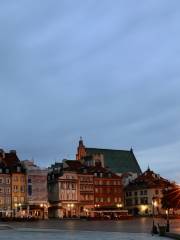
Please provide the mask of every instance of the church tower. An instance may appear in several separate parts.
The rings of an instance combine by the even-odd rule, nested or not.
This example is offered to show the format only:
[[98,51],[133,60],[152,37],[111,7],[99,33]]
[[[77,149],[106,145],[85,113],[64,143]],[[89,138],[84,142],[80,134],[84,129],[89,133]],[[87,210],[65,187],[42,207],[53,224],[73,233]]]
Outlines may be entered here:
[[80,137],[79,144],[77,149],[76,160],[80,160],[84,157],[86,156],[86,151],[85,146],[84,146],[82,137]]

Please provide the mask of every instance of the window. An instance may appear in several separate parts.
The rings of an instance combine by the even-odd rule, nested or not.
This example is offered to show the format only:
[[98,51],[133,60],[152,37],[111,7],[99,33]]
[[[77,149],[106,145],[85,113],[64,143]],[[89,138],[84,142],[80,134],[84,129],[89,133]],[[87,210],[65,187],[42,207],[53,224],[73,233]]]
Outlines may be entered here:
[[9,194],[11,193],[9,186],[7,189],[6,187],[6,193]]
[[[32,186],[30,185],[28,185],[28,195],[31,196],[32,196]],[[50,189],[48,190],[51,192]],[[50,184],[49,187],[50,188]]]
[[18,199],[17,197],[14,197],[14,202],[17,203]]
[[9,169],[5,169],[7,170],[4,172],[9,173]]
[[4,182],[2,176],[0,179],[0,184],[4,184],[2,183]]
[[0,193],[3,193],[4,192],[4,188],[0,187]]
[[0,204],[2,205],[4,203],[4,199],[2,198],[0,198]]
[[108,204],[111,200],[110,197],[108,197],[107,200]]
[[138,205],[138,198],[135,198],[134,200],[134,204],[137,205]]
[[147,195],[147,190],[144,190],[144,195]]
[[19,166],[17,166],[17,172],[20,172],[21,171],[21,167]]
[[140,198],[140,203],[143,204],[148,204],[148,198],[146,197],[142,197],[144,198]]
[[6,184],[10,184],[10,178],[6,178]]
[[126,196],[129,197],[127,196],[132,196],[132,192],[126,192]]
[[102,185],[103,183],[103,181],[101,179],[99,182],[99,185]]
[[137,196],[137,192],[134,192],[134,196]]
[[132,199],[126,199],[126,206],[132,206]]
[[108,188],[106,189],[107,193],[110,193],[110,188]]
[[156,189],[155,192],[156,196],[157,195],[159,194],[159,190]]
[[[28,183],[32,183],[32,182],[31,178],[28,178]],[[48,177],[50,177],[49,175]]]
[[140,191],[140,195],[143,195],[143,191]]
[[11,204],[11,198],[10,197],[6,197],[6,202],[7,204]]
[[2,168],[0,168],[0,173],[2,173]]
[[24,197],[20,197],[20,202],[23,203],[24,203]]
[[16,185],[13,186],[13,191],[16,192],[18,192],[18,186]]
[[95,192],[98,193],[98,188],[95,188]]
[[25,187],[21,185],[20,187],[20,191],[23,192],[25,191]]
[[24,176],[21,176],[20,181],[23,182],[24,182]]
[[18,177],[16,176],[14,176],[13,179],[13,181],[17,182],[18,181]]

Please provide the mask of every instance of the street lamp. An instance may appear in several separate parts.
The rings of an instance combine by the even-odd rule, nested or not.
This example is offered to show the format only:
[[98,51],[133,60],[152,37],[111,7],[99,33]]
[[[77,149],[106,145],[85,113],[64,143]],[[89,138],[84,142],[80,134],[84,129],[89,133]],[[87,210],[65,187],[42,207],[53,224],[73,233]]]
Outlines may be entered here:
[[152,210],[153,222],[152,229],[152,233],[155,234],[157,233],[157,227],[155,226],[154,219],[155,215],[154,217],[155,213],[154,212],[155,209],[153,208],[158,206],[156,205],[158,205],[155,197],[153,195],[152,202]]
[[67,204],[67,205],[70,210],[70,214],[72,218],[72,210],[74,206],[73,202],[72,204]]
[[166,228],[166,232],[169,232],[170,228],[169,217],[169,207],[170,209],[169,201],[169,197],[167,198],[167,197],[169,194],[169,189],[167,186],[165,189],[165,194],[167,199],[166,200],[167,201],[166,204],[166,219],[167,223]]
[[40,207],[43,208],[43,221],[45,218],[45,204],[40,204]]
[[118,209],[119,208],[122,208],[122,204],[121,203],[116,205]]

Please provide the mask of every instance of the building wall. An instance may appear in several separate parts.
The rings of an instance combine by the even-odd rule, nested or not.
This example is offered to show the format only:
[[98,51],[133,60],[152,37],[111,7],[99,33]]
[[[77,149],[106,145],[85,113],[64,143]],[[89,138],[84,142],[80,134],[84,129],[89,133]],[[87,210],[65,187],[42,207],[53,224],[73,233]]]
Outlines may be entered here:
[[135,208],[138,209],[140,215],[148,215],[152,214],[153,210],[153,206],[152,203],[154,197],[155,206],[154,207],[154,215],[166,213],[165,212],[165,211],[162,207],[161,203],[161,199],[163,196],[162,192],[162,188],[152,188],[148,189],[144,188],[145,189],[130,190],[125,192],[125,200],[126,208],[134,211]]
[[28,170],[27,177],[27,198],[28,204],[38,204],[47,203],[47,170],[30,170],[29,172]]
[[95,177],[94,180],[94,185],[95,191],[94,189],[94,194],[95,202],[94,200],[95,205],[99,207],[108,206],[115,206],[118,204],[122,204],[123,202],[123,192],[121,180],[120,178],[100,178]]
[[52,174],[51,179],[51,181],[49,178],[48,183],[48,198],[50,203],[51,215],[52,216],[60,217],[58,218],[67,217],[77,216],[79,215],[78,196],[78,177],[76,173],[72,172],[65,172],[62,176],[56,177],[54,178]]
[[24,173],[12,173],[12,207],[13,209],[17,208],[17,206],[21,205],[26,204],[27,200],[27,191],[26,174]]
[[90,211],[94,208],[94,179],[93,175],[85,174],[78,174],[78,183],[79,181],[78,187],[79,185],[78,194],[78,199],[80,215],[82,216],[84,215],[88,215]]
[[9,174],[0,173],[0,211],[4,211],[11,210],[11,175]]

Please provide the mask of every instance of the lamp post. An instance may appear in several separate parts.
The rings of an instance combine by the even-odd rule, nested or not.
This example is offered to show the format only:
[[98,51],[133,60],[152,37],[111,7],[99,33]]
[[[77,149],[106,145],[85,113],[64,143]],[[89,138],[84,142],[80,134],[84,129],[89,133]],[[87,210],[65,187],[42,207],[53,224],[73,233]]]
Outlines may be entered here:
[[166,200],[166,232],[169,232],[170,228],[169,217],[169,213],[170,204],[169,200],[170,202],[169,198],[168,194],[169,196],[169,188],[167,187],[165,188],[165,192],[166,198],[165,196]]
[[72,204],[67,204],[67,205],[70,210],[70,217],[72,217],[72,210],[74,206],[73,202]]
[[156,234],[157,232],[157,227],[155,226],[155,222],[154,217],[155,219],[155,208],[153,207],[157,206],[156,198],[153,196],[152,201],[152,213],[153,221],[152,230],[152,234]]
[[20,218],[22,214],[22,204],[20,203],[18,204],[19,206]]
[[14,212],[14,216],[16,219],[17,212],[17,208],[18,204],[16,203],[14,205],[15,207]]
[[42,218],[44,221],[45,217],[45,204],[41,204],[40,207],[43,208],[43,216]]

